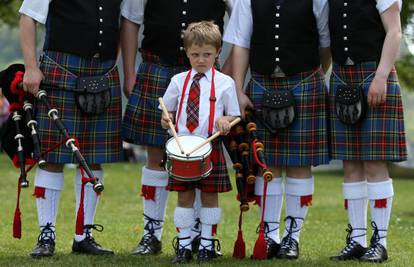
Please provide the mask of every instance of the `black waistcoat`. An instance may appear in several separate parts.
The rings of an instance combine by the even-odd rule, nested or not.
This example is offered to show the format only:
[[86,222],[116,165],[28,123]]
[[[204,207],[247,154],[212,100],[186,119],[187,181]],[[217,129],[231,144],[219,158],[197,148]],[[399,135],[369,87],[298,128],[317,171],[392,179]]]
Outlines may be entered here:
[[144,19],[144,38],[142,42],[142,49],[146,50],[158,55],[164,60],[172,64],[176,64],[178,58],[185,55],[182,38],[183,31],[187,28],[188,24],[204,20],[213,21],[220,27],[221,32],[223,32],[225,8],[226,6],[223,0],[148,0],[145,8]]
[[[286,75],[290,75],[315,68],[320,64],[319,53],[319,36],[313,11],[313,0],[286,0],[282,1],[268,0],[251,0],[252,13],[253,19],[253,31],[251,39],[250,54],[250,64],[252,71],[262,74],[271,74],[278,65]],[[279,10],[276,7],[276,2],[283,2]]]
[[72,54],[87,58],[95,57],[99,57],[103,59],[116,59],[118,49],[119,35],[119,24],[120,6],[121,0],[54,0],[50,3],[46,26],[46,38],[44,46],[44,50],[49,50],[63,52]]
[[385,31],[379,14],[377,9],[375,0],[329,0],[330,15],[329,16],[329,22],[331,41],[331,47],[333,60],[337,63],[344,64],[349,57],[355,63],[366,61],[379,61],[385,36]]

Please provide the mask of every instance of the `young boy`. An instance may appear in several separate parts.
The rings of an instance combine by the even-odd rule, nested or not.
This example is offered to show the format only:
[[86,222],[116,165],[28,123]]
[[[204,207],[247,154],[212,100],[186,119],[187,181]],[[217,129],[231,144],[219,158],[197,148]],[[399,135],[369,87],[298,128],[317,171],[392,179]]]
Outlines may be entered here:
[[[206,137],[218,130],[224,135],[230,131],[230,122],[240,115],[234,81],[228,76],[214,69],[214,64],[219,54],[221,45],[221,36],[219,27],[212,22],[203,21],[190,24],[184,34],[184,45],[186,53],[192,67],[189,71],[178,74],[173,77],[163,97],[169,116],[163,115],[161,122],[163,128],[168,128],[168,122],[175,117],[177,128],[179,134],[196,134]],[[190,233],[194,222],[194,211],[193,207],[195,188],[200,189],[201,193],[202,207],[200,213],[201,229],[201,239],[198,256],[198,262],[211,260],[217,256],[214,243],[219,241],[213,238],[217,223],[220,223],[221,210],[218,206],[218,193],[230,191],[231,187],[225,163],[221,142],[216,139],[213,143],[211,157],[213,169],[210,175],[205,179],[195,182],[183,182],[170,177],[168,187],[169,191],[178,191],[178,202],[174,215],[174,222],[179,232],[175,246],[177,254],[172,263],[188,263],[192,258]],[[215,104],[215,111],[210,111],[210,104]]]

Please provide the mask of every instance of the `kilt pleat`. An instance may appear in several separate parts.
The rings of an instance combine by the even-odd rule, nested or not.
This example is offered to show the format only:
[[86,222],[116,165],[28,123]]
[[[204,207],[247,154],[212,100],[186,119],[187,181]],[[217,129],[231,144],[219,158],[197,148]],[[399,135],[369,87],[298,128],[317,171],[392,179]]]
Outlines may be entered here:
[[361,85],[367,96],[370,84],[374,77],[373,73],[376,71],[377,65],[375,62],[366,62],[353,66],[343,66],[336,64],[333,65],[333,71],[330,81],[330,92],[329,97],[330,101],[330,147],[332,159],[345,160],[369,160],[392,161],[404,161],[407,157],[406,143],[404,126],[403,109],[400,88],[396,71],[393,69],[388,77],[387,84],[386,102],[377,107],[372,108],[368,108],[365,119],[361,123],[351,126],[343,124],[335,115],[334,103],[334,99],[338,86],[345,83],[349,85]]
[[156,62],[151,58],[145,57],[140,65],[137,73],[136,84],[129,98],[123,120],[122,129],[122,136],[124,140],[130,143],[159,147],[164,147],[168,137],[167,131],[161,127],[161,110],[158,109],[159,103],[158,98],[163,96],[173,76],[181,72],[188,70],[188,66],[173,66]]
[[264,127],[260,120],[257,121],[257,130],[258,138],[263,140],[266,163],[270,166],[315,166],[329,163],[327,128],[327,93],[324,81],[324,77],[321,70],[313,70],[287,77],[279,78],[273,78],[255,73],[252,74],[252,78],[247,87],[246,92],[247,96],[251,99],[255,109],[261,108],[264,90],[271,90],[288,89],[293,93],[295,102],[295,119],[291,125],[284,129],[279,129],[276,134],[273,134]]
[[186,182],[177,180],[170,176],[168,185],[166,190],[175,191],[186,191],[191,190],[197,188],[204,192],[214,192],[218,193],[231,191],[232,189],[231,183],[229,177],[222,145],[222,141],[217,139],[212,142],[212,151],[210,157],[213,167],[211,174],[207,177],[199,181],[193,182]]
[[[46,51],[41,59],[40,67],[45,77],[40,88],[46,91],[51,107],[57,109],[60,117],[70,136],[75,137],[79,142],[80,151],[88,163],[95,164],[106,163],[120,161],[122,157],[121,126],[121,98],[119,76],[117,69],[113,67],[116,61],[112,60],[103,61],[98,59],[87,59],[72,55],[58,52]],[[104,113],[97,115],[84,115],[76,105],[74,94],[72,90],[76,84],[76,76],[99,76],[104,74],[108,77],[111,91],[111,103],[108,109]],[[47,115],[48,111],[46,107],[40,100],[35,103],[35,116],[38,123],[39,134],[41,141],[42,151],[48,150],[64,139],[63,135],[59,131],[52,120]],[[77,163],[72,151],[64,145],[62,145],[45,156],[46,161],[52,163]]]

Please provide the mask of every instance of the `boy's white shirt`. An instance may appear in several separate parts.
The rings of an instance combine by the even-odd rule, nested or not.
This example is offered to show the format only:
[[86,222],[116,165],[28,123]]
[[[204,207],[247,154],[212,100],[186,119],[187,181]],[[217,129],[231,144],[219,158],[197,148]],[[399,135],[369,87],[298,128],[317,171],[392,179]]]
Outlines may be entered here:
[[[216,70],[214,79],[215,87],[215,95],[216,99],[215,106],[214,123],[219,118],[223,116],[240,116],[240,111],[236,91],[235,84],[232,78]],[[208,136],[208,128],[210,112],[210,95],[212,76],[212,69],[206,72],[204,77],[200,79],[200,98],[199,121],[199,126],[194,130],[192,134],[197,134],[206,137]],[[166,107],[169,112],[178,112],[180,102],[183,90],[184,83],[188,73],[188,71],[173,76],[169,85],[163,97],[164,102]],[[197,72],[192,68],[190,78],[185,93],[182,106],[181,113],[177,126],[179,134],[188,134],[190,133],[186,126],[187,117],[186,110],[188,97],[193,78]],[[217,131],[214,125],[213,133]]]

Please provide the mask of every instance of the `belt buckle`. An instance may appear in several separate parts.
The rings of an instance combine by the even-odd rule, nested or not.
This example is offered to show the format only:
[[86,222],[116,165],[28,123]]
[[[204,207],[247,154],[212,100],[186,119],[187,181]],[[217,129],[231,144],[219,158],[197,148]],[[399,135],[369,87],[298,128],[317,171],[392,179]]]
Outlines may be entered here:
[[279,78],[286,77],[286,76],[282,69],[278,66],[276,66],[272,74],[271,75],[272,78]]
[[345,65],[350,66],[352,66],[356,64],[352,61],[353,60],[348,57],[345,62]]

